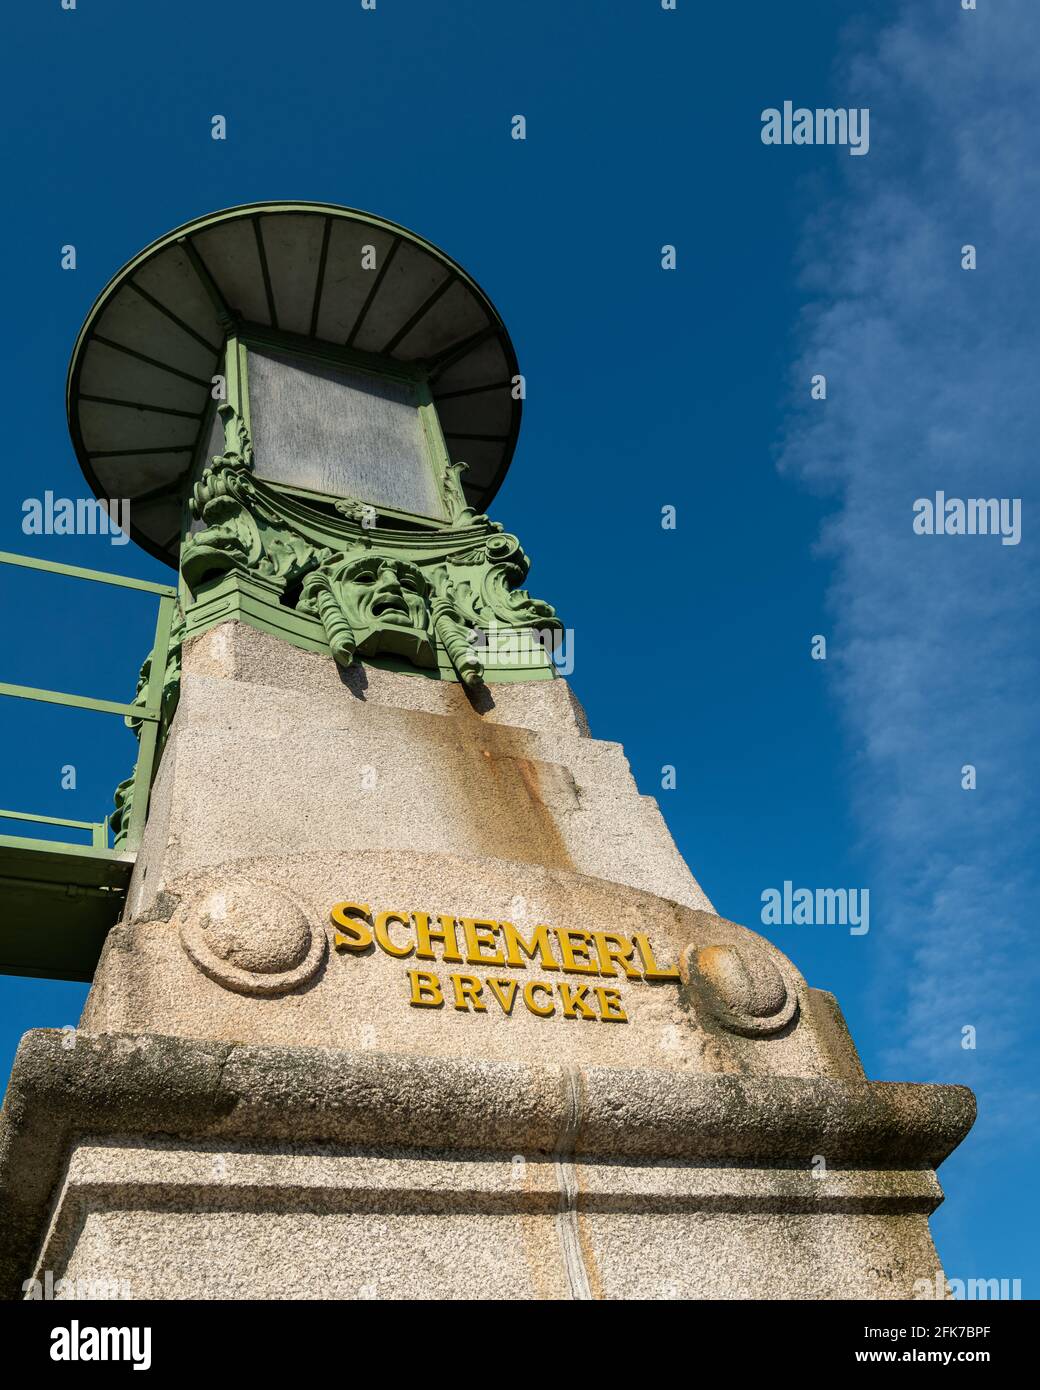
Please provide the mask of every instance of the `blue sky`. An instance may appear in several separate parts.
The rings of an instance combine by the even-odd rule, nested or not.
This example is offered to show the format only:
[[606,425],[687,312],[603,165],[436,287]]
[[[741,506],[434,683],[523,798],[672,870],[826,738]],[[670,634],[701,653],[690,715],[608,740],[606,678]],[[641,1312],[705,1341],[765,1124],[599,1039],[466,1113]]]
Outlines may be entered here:
[[[825,926],[764,928],[813,984],[836,992],[872,1078],[968,1082],[979,1092],[980,1123],[941,1174],[949,1198],[932,1223],[948,1275],[1021,1279],[1026,1297],[1037,1293],[1034,1160],[1036,951],[1029,908],[1036,902],[1037,575],[1031,529],[1037,435],[1038,169],[1032,114],[1040,61],[1040,14],[1031,0],[985,0],[971,13],[952,0],[734,5],[628,0],[595,3],[380,0],[373,14],[348,0],[150,7],[100,0],[13,6],[4,90],[8,211],[1,236],[8,343],[6,464],[0,471],[0,548],[165,581],[171,573],[131,545],[21,534],[24,499],[83,492],[63,417],[64,370],[80,322],[108,276],[156,235],[211,209],[259,199],[317,198],[367,209],[410,226],[457,258],[489,292],[509,326],[529,388],[519,449],[493,511],[532,554],[531,592],[552,602],[575,635],[574,685],[598,737],[623,741],[642,791],[656,795],[683,853],[722,914],[758,928],[762,890],[783,885],[870,888],[870,933]],[[128,699],[149,640],[154,609],[146,597],[3,569],[3,680]],[[133,760],[133,740],[117,719],[0,700],[0,806],[97,820]],[[950,495],[1023,498],[1023,542],[912,535],[911,503],[940,487]],[[762,145],[760,113],[783,103],[871,108],[870,151]],[[23,1030],[76,1022],[85,987],[0,978],[0,1069],[5,1075]],[[808,400],[812,373],[828,375],[827,402]],[[978,270],[960,269],[960,246],[978,245]],[[828,636],[828,660],[809,659],[815,633]],[[77,246],[77,270],[60,270],[59,248]],[[227,117],[228,140],[210,140],[212,115]],[[978,789],[962,791],[960,768],[976,764]],[[61,766],[77,766],[77,789],[60,790]],[[527,141],[509,138],[515,113],[527,116]],[[663,244],[677,246],[677,270],[660,269]],[[677,768],[677,788],[660,790],[663,766]],[[677,508],[676,530],[660,528],[663,506]]]

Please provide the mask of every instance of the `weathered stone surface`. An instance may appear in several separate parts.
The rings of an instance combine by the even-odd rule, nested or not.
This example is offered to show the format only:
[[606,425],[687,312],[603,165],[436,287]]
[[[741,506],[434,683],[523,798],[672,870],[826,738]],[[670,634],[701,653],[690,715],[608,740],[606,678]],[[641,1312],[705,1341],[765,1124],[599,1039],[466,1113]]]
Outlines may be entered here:
[[360,702],[464,718],[472,722],[503,724],[567,736],[588,737],[589,731],[584,711],[565,680],[505,683],[468,693],[460,684],[374,668],[360,663],[342,669],[322,654],[305,651],[241,622],[227,622],[185,643],[185,667],[195,675],[321,697],[331,715],[341,710],[344,689]]
[[179,940],[187,957],[203,974],[227,990],[266,997],[281,995],[306,985],[322,966],[328,948],[324,928],[287,892],[271,883],[222,874],[183,905],[178,918]]
[[[45,1213],[56,1204],[38,1268],[127,1281],[138,1297],[341,1297],[374,1282],[376,1297],[414,1293],[396,1265],[405,1249],[426,1248],[444,1296],[558,1296],[733,1297],[753,1288],[766,1297],[906,1297],[937,1268],[925,1218],[942,1197],[932,1171],[964,1134],[975,1116],[971,1094],[962,1088],[795,1079],[694,1077],[630,1068],[611,1071],[255,1047],[149,1036],[97,1037],[40,1030],[26,1035],[19,1050],[0,1123],[0,1188],[4,1192],[2,1277],[8,1297],[29,1277]],[[748,1250],[770,1264],[746,1270]],[[812,1176],[822,1154],[827,1175]],[[328,1277],[339,1260],[340,1284]]]
[[37,1270],[62,1269],[67,1279],[117,1281],[134,1298],[466,1299],[906,1298],[937,1269],[923,1210],[937,1199],[926,1178],[900,1170],[876,1174],[836,1171],[825,1182],[776,1169],[621,1163],[577,1165],[580,1205],[562,1211],[561,1163],[543,1156],[359,1153],[334,1147],[266,1146],[261,1149],[90,1138],[76,1143]]
[[[9,1297],[36,1271],[126,1285],[138,1298],[371,1297],[503,1298],[906,1297],[938,1285],[927,1216],[943,1198],[934,1171],[971,1126],[975,1105],[964,1088],[867,1083],[838,1006],[763,937],[716,915],[676,850],[653,799],[640,796],[620,746],[593,740],[564,681],[500,684],[471,698],[460,685],[334,663],[232,623],[187,643],[180,705],[163,759],[123,923],[111,933],[77,1033],[32,1032],[22,1040],[0,1122],[0,1278]],[[417,953],[421,914],[486,924],[483,946],[465,945],[465,961]],[[532,943],[541,924],[556,930],[555,949],[497,961],[506,922]],[[597,973],[583,971],[580,951],[598,932],[634,953],[595,955]],[[427,1009],[407,977],[417,967],[436,976],[444,1002]],[[583,987],[617,990],[591,1017],[572,1003]],[[525,983],[554,1003],[551,1018],[518,1001]],[[380,946],[364,940],[380,911],[393,913]],[[329,920],[333,903],[358,905]],[[449,983],[465,973],[470,995]]]
[[[298,987],[272,998],[271,977],[257,972],[252,989],[244,971],[229,982],[211,962],[203,971],[185,950],[183,922],[194,922],[226,879],[211,868],[167,883],[163,901],[168,920],[127,923],[111,931],[81,1025],[91,1032],[149,1032],[220,1039],[538,1062],[549,1056],[578,1065],[641,1066],[677,1071],[856,1077],[863,1075],[851,1041],[832,1021],[833,1001],[818,999],[788,960],[770,943],[732,922],[644,893],[558,869],[525,866],[522,879],[509,861],[384,850],[329,856],[303,855],[235,861],[233,882],[254,883],[253,899],[279,898],[307,917],[316,936],[328,930],[329,907],[344,899],[388,909],[426,908],[429,912],[510,921],[530,939],[539,922],[563,931],[648,935],[659,966],[675,967],[685,949],[727,950],[767,964],[782,995],[776,1016],[763,1015],[746,1027],[708,986],[690,990],[678,980],[629,979],[615,963],[613,975],[567,973],[532,959],[524,968],[393,956],[373,946],[360,953],[330,951]],[[445,1002],[436,1008],[413,1005],[409,971],[417,968],[437,979]],[[450,979],[463,973],[484,983],[480,1009],[458,1006]],[[564,1017],[561,986],[585,993],[596,1019]],[[601,1021],[595,988],[614,988],[627,1022]],[[520,990],[533,981],[545,986],[538,1005],[555,1009],[552,1017],[539,1017],[524,1006]],[[414,931],[396,927],[400,949],[417,942]],[[501,1000],[515,988],[508,1013]]]
[[711,906],[679,854],[652,798],[640,796],[620,746],[588,738],[583,716],[563,680],[500,685],[472,702],[461,685],[367,668],[351,668],[341,680],[330,659],[291,648],[242,625],[228,623],[187,644],[179,706],[152,798],[148,827],[129,896],[129,913],[137,921],[151,917],[167,883],[192,870],[247,859],[330,853],[339,848],[473,855],[587,874],[657,894],[698,909]]

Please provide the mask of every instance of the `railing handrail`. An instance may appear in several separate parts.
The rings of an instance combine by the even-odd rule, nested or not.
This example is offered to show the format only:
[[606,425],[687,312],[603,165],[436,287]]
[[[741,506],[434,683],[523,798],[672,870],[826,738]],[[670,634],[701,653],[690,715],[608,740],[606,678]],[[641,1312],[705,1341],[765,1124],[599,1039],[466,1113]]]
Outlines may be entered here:
[[0,682],[0,695],[77,708],[93,711],[149,720],[157,719],[159,715],[149,713],[133,703],[112,701],[8,683]]
[[38,814],[0,809],[0,818],[12,819],[27,822],[57,825],[72,828],[93,830],[105,822],[89,822],[65,818],[45,816]]
[[[0,563],[151,593],[160,599],[147,685],[134,703],[109,701],[0,682],[0,694],[122,716],[137,723],[139,743],[138,756],[133,772],[134,794],[131,800],[129,821],[126,827],[126,848],[133,852],[140,845],[147,813],[149,796],[159,753],[159,734],[163,711],[163,693],[178,594],[175,587],[0,551]],[[99,822],[79,822],[56,818],[0,812],[3,817],[91,830],[94,848],[107,848],[109,819]]]
[[12,552],[0,551],[0,563],[4,563],[63,575],[152,593],[166,597],[177,597],[177,590],[173,587],[104,572],[21,555]]
[[[88,830],[91,834],[91,843],[93,848],[107,850],[109,837],[109,819],[107,815],[101,822],[89,822],[66,818],[53,817],[24,812],[0,809],[0,818],[9,819],[28,823],[54,825],[66,828]],[[21,839],[27,838],[14,836],[8,838]]]

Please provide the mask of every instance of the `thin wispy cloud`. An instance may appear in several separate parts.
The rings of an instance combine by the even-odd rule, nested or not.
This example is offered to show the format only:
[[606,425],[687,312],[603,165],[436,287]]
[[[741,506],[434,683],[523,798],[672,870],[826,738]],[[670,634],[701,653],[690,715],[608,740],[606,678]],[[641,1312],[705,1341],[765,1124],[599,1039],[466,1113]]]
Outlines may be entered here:
[[[1033,1085],[1023,1058],[1037,982],[1035,941],[1038,705],[1037,455],[1040,437],[1040,166],[1034,113],[1040,82],[1040,7],[1032,0],[1010,0],[972,12],[935,0],[914,4],[869,47],[845,57],[837,83],[850,105],[871,107],[871,153],[840,168],[842,191],[812,212],[805,230],[803,280],[808,304],[796,335],[795,401],[779,458],[782,470],[835,499],[819,544],[831,568],[829,672],[850,735],[857,811],[875,868],[869,962],[891,1043],[882,1062],[887,1075],[976,1084],[990,1113],[1011,1110]],[[1022,498],[1022,543],[1004,546],[998,537],[914,535],[912,503],[939,490],[951,498]],[[810,401],[808,383],[815,372],[827,376],[828,400]],[[977,767],[978,790],[962,790],[961,767]],[[961,247],[977,247],[978,269],[961,269]],[[963,1027],[977,1029],[977,1051],[961,1049]]]

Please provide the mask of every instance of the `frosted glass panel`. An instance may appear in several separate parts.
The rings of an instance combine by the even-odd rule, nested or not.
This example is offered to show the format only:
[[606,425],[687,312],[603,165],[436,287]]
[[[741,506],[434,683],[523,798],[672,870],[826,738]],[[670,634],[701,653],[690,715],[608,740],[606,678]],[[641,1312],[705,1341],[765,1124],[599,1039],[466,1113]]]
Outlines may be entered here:
[[407,385],[384,381],[362,373],[314,364],[304,368],[281,356],[248,348],[248,383],[255,473],[261,478],[337,496],[346,496],[442,520],[444,515],[426,451],[414,389]]

